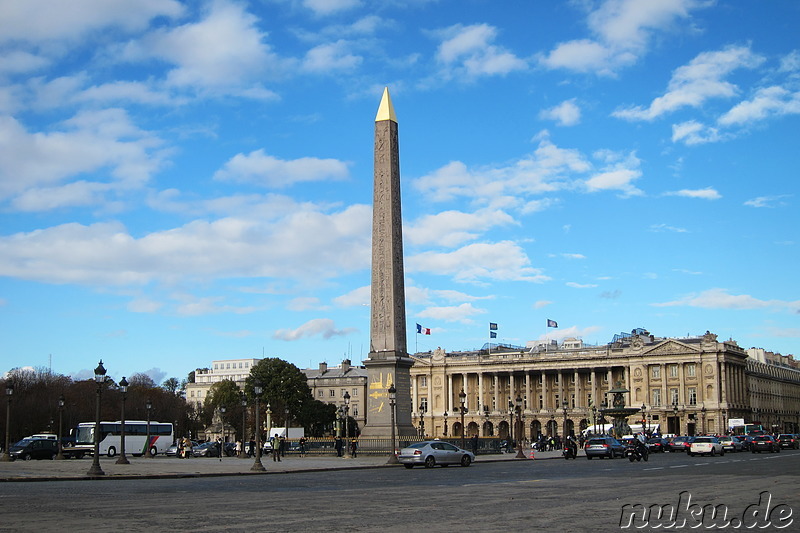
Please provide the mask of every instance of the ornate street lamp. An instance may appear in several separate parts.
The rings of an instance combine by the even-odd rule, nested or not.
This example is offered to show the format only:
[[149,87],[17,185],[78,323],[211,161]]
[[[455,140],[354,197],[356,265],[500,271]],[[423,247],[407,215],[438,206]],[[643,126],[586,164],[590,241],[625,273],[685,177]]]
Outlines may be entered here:
[[65,401],[63,394],[59,398],[57,403],[59,415],[58,438],[58,455],[54,458],[60,460],[65,458],[63,454],[62,431],[62,424],[63,412]]
[[120,455],[115,464],[130,464],[130,463],[126,456],[126,441],[125,426],[126,422],[125,417],[125,404],[129,384],[124,376],[119,383],[119,385],[122,395],[121,410],[120,439]]
[[255,407],[255,425],[254,429],[255,433],[255,444],[256,446],[254,463],[250,470],[253,471],[265,471],[265,468],[262,463],[261,458],[262,453],[261,438],[259,405],[260,399],[263,389],[260,383],[256,382],[254,385]]
[[564,419],[563,428],[563,438],[566,439],[568,435],[567,426],[567,417],[568,407],[569,405],[567,400],[562,401],[562,407]]
[[595,405],[592,405],[591,410],[592,410],[593,426],[593,433],[597,435],[597,409]]
[[704,405],[701,408],[702,429],[702,432],[705,436],[706,432],[706,427],[705,423],[707,410],[706,409]]
[[550,419],[551,418],[549,426],[550,428],[550,436],[554,436],[553,437],[557,435],[557,427],[555,421],[555,414],[551,413]]
[[351,451],[350,441],[349,436],[349,406],[351,398],[349,392],[345,391],[343,398],[345,403],[344,408],[345,437],[345,453],[344,457],[348,459],[352,458]]
[[[485,429],[488,429],[490,421],[490,413],[489,408],[486,404],[484,407],[484,415],[486,419],[485,425]],[[489,435],[488,434],[487,436],[486,431],[484,431],[484,437],[489,436],[493,433],[491,431]]]
[[678,409],[677,400],[673,401],[672,407],[674,418],[674,427],[673,429],[675,434],[680,434],[680,421],[678,417]]
[[522,449],[522,438],[520,438],[524,433],[522,429],[522,410],[523,400],[519,394],[518,394],[515,400],[517,413],[518,436],[517,440],[518,444],[518,451],[516,457],[518,459],[526,459]]
[[514,431],[513,426],[514,409],[514,405],[512,401],[508,401],[509,411],[509,432],[507,446],[508,450],[513,450]]
[[465,406],[466,394],[463,388],[462,388],[459,394],[460,405],[461,427],[461,447],[465,449],[465,428],[464,424],[465,412],[466,408]]
[[144,458],[153,458],[153,454],[151,452],[152,448],[151,443],[151,417],[152,403],[149,397],[146,402],[147,422],[147,428],[146,449],[144,453]]
[[91,466],[87,473],[88,476],[93,477],[106,474],[101,468],[99,462],[100,425],[100,404],[102,389],[106,379],[106,370],[103,366],[101,359],[95,370],[96,392],[96,411],[94,431],[94,446],[93,461]]
[[643,432],[646,436],[648,432],[646,422],[647,424],[646,415],[646,404],[643,403],[641,408]]
[[14,387],[10,378],[7,378],[6,383],[7,408],[6,417],[6,422],[5,445],[3,454],[0,458],[0,461],[5,462],[11,461],[9,450],[10,446],[10,422],[11,404]]
[[393,383],[391,384],[388,391],[391,419],[391,447],[392,445],[391,454],[387,464],[399,464],[396,452],[395,414],[396,400],[396,389]]
[[221,429],[221,437],[219,443],[219,460],[221,463],[224,450],[225,438],[224,416],[226,412],[226,405],[220,405],[219,408],[220,413]]
[[425,410],[420,405],[419,414],[419,431],[420,437],[424,439],[425,435],[424,420]]
[[447,437],[448,428],[448,424],[447,420],[448,418],[448,414],[446,410],[443,414],[444,423],[443,432],[443,437]]
[[246,416],[247,398],[244,391],[240,391],[240,401],[242,408],[242,431],[241,444],[238,455],[239,458],[245,458],[244,447],[246,435]]

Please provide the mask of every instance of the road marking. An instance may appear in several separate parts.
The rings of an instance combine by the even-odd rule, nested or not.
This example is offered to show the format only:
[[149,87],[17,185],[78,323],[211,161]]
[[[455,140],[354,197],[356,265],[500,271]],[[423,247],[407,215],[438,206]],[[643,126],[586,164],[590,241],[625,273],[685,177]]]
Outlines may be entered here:
[[687,467],[690,465],[673,465],[668,468],[680,468]]

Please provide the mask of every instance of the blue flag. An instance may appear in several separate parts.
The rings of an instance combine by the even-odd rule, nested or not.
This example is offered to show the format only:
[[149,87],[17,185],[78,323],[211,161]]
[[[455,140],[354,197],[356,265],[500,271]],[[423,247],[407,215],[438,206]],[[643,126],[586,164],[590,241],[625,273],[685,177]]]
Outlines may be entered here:
[[497,333],[493,331],[491,332],[490,333],[490,338],[497,338]]
[[550,327],[557,328],[558,326],[557,322],[553,320],[549,319],[547,319],[547,327]]
[[490,331],[494,331],[498,329],[498,327],[496,323],[489,323],[489,327]]

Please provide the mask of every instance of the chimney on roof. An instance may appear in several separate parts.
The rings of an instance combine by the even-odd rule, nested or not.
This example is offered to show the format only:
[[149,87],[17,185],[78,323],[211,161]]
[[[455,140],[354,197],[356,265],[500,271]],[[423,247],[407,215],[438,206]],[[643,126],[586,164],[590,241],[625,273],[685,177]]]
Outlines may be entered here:
[[348,372],[351,366],[351,360],[347,359],[346,359],[344,360],[343,360],[341,365],[342,371],[343,374]]
[[327,372],[327,363],[325,362],[321,362],[319,365],[319,370],[320,374],[323,374]]

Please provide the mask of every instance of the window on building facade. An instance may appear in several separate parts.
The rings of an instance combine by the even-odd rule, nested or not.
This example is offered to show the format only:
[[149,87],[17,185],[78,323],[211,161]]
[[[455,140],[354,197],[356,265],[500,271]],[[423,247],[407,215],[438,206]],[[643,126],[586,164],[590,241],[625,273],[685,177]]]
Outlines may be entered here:
[[571,407],[574,409],[576,406],[576,401],[575,394],[572,394],[571,397]]
[[678,365],[676,364],[672,364],[670,365],[669,366],[669,371],[670,377],[678,377]]
[[554,395],[554,400],[556,408],[560,407],[560,396],[557,394]]
[[539,409],[543,409],[544,408],[543,395],[539,395]]
[[424,376],[420,376],[420,382],[419,380],[420,387],[427,387],[427,376],[426,376],[422,375]]
[[653,389],[651,392],[651,402],[653,407],[657,407],[661,406],[661,389],[659,388],[657,389]]
[[424,412],[428,412],[428,404],[427,397],[423,397],[421,398],[420,399],[420,410]]
[[353,406],[352,409],[352,416],[355,418],[359,417],[358,416],[358,406]]
[[651,372],[652,378],[656,379],[660,378],[660,367],[654,364],[651,368]]
[[695,387],[689,387],[687,393],[688,391],[688,401],[689,405],[697,405],[697,392]]
[[696,375],[696,367],[694,363],[690,363],[686,365],[687,376],[691,377],[695,377]]
[[358,388],[353,388],[351,394],[352,397],[357,397],[358,395]]
[[678,402],[678,390],[677,388],[674,388],[670,389],[670,403],[673,404],[677,404]]
[[335,398],[335,390],[331,389],[329,392],[329,396],[332,398]]

